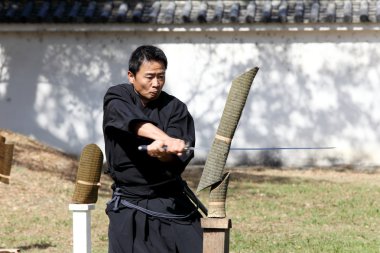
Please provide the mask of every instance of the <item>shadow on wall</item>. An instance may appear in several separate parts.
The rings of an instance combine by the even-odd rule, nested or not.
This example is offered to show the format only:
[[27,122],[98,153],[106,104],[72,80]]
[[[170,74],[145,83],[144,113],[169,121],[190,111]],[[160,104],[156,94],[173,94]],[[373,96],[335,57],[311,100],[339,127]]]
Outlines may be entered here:
[[[0,43],[1,74],[0,79],[0,114],[2,119],[0,127],[32,136],[48,144],[62,149],[69,153],[80,153],[82,147],[89,143],[94,142],[102,145],[102,101],[106,90],[109,86],[125,81],[128,63],[128,53],[136,47],[133,45],[123,46],[123,50],[110,50],[106,40],[102,41],[99,37],[85,36],[59,36],[42,34],[36,37],[25,34],[20,36],[15,46],[13,36],[2,36]],[[90,43],[94,41],[99,43]]]
[[[337,146],[337,150],[329,151],[256,152],[241,154],[230,153],[232,164],[249,164],[266,163],[281,167],[285,161],[300,165],[338,165],[350,163],[360,165],[372,165],[378,163],[376,154],[380,141],[380,118],[376,112],[380,107],[376,94],[380,94],[380,89],[377,83],[380,73],[376,60],[380,55],[376,39],[373,35],[366,33],[358,34],[346,33],[338,35],[302,34],[298,35],[285,35],[275,38],[269,34],[259,37],[240,36],[220,37],[210,38],[210,44],[206,46],[208,51],[207,62],[218,69],[210,79],[215,81],[211,85],[198,80],[186,101],[190,108],[197,108],[196,101],[208,101],[202,106],[203,110],[194,114],[197,127],[197,137],[199,146],[210,146],[217,128],[222,111],[229,89],[215,89],[215,87],[229,85],[234,77],[255,66],[260,66],[260,71],[256,77],[233,142],[232,146],[259,147],[285,146],[286,147]],[[204,153],[193,163],[200,164],[206,157]],[[233,46],[239,48],[245,55],[233,50]],[[203,70],[213,72],[209,67]],[[227,42],[218,44],[217,40]],[[210,115],[210,111],[217,117]],[[208,75],[202,72],[201,76]],[[221,84],[220,80],[226,82]]]
[[[350,162],[363,161],[369,152],[365,145],[377,149],[380,142],[380,117],[374,114],[380,107],[374,94],[380,94],[377,84],[380,71],[376,61],[380,55],[376,38],[366,33],[359,35],[348,32],[340,35],[317,33],[219,33],[183,33],[180,37],[173,33],[121,34],[114,33],[56,34],[42,33],[37,35],[23,34],[1,34],[0,45],[0,105],[1,127],[36,137],[42,141],[71,153],[79,153],[83,146],[93,142],[103,147],[102,127],[102,97],[109,86],[126,81],[129,53],[149,37],[152,44],[159,45],[169,55],[179,54],[184,58],[179,62],[169,61],[169,70],[176,75],[181,68],[190,73],[185,81],[190,83],[183,100],[187,104],[195,119],[198,145],[204,147],[210,147],[219,122],[232,80],[248,69],[257,66],[261,69],[256,77],[233,142],[233,146],[267,147],[272,146],[324,146],[337,145],[348,151]],[[238,163],[268,162],[280,166],[294,154],[256,152],[232,155],[238,158]],[[322,158],[332,163],[349,162],[342,150],[332,153],[324,153]],[[166,90],[175,95],[183,88],[168,82]],[[318,159],[305,154],[304,160],[313,163]]]

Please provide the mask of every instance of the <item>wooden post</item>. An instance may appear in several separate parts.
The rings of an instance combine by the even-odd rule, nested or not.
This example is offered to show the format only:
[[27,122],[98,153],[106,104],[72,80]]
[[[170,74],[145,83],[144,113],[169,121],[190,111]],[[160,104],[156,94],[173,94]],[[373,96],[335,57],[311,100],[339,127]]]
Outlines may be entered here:
[[11,168],[12,165],[13,155],[14,144],[5,144],[5,137],[4,137],[0,135],[0,182],[2,182],[6,184],[9,184]]
[[[4,183],[9,184],[10,173],[11,165],[13,157],[13,144],[5,144],[5,137],[4,137],[0,135],[0,182]],[[0,249],[0,253],[18,253],[21,251],[18,249]]]
[[69,208],[73,213],[73,253],[91,253],[91,210],[95,210],[95,204],[69,204]]
[[201,225],[203,229],[203,253],[229,253],[229,249],[230,229],[232,227],[232,223],[230,219],[226,218],[201,218]]

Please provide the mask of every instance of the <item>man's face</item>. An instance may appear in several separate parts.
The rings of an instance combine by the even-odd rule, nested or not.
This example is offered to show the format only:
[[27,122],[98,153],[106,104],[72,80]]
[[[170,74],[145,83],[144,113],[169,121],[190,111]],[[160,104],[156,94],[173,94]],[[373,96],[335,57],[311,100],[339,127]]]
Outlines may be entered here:
[[144,61],[141,65],[139,69],[135,76],[129,70],[128,75],[129,82],[133,85],[135,90],[139,93],[143,103],[145,104],[158,98],[165,83],[165,70],[164,66],[161,62],[153,61]]

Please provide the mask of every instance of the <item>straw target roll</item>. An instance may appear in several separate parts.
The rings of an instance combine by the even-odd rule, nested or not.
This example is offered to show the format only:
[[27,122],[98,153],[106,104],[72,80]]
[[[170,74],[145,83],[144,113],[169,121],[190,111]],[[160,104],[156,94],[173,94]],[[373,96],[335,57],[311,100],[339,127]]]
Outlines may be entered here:
[[255,67],[239,76],[233,80],[221,119],[220,123],[209,154],[208,154],[206,162],[197,191],[200,191],[222,180],[223,171],[229,153],[230,145],[248,96],[250,88],[259,68]]
[[209,154],[208,154],[205,166],[197,190],[200,191],[211,186],[209,200],[209,204],[208,217],[213,218],[222,218],[226,217],[225,205],[227,193],[229,175],[228,173],[223,176],[224,169],[229,152],[232,139],[240,118],[247,99],[252,82],[258,71],[258,67],[255,67],[239,76],[233,80],[227,99],[220,123]]
[[209,202],[208,215],[206,215],[210,218],[222,218],[226,217],[226,203],[227,191],[230,173],[226,173],[223,175],[223,179],[219,183],[215,184],[211,187],[209,198]]
[[5,144],[5,137],[1,136],[0,137],[0,182],[2,182],[6,184],[9,184],[10,178],[11,169],[13,157],[14,144]]
[[100,184],[100,178],[101,170],[103,162],[103,156],[102,152],[99,147],[95,144],[89,144],[83,148],[80,158],[76,181],[75,189],[74,194],[72,199],[73,203],[78,204],[83,204],[96,203],[98,196],[98,191]]

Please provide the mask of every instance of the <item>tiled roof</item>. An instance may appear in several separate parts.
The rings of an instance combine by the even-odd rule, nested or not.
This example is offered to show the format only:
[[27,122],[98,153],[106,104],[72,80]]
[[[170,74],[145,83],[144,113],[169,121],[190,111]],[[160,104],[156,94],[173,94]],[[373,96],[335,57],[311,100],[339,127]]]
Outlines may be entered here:
[[369,23],[380,22],[380,0],[253,0],[238,1],[230,0],[215,0],[211,1],[193,0],[182,1],[172,0],[150,0],[140,1],[136,0],[124,1],[85,1],[45,0],[41,1],[35,0],[16,0],[10,1],[0,0],[0,23],[121,23],[129,24],[133,23],[174,24],[196,23],[201,24],[214,24],[285,23]]

